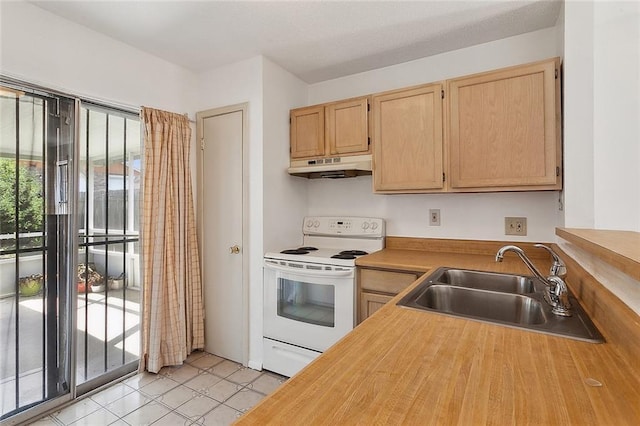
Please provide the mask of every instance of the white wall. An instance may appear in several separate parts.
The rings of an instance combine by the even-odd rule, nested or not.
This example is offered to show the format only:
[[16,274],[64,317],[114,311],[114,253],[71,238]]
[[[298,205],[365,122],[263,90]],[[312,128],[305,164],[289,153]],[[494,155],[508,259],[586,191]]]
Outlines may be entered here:
[[[640,231],[640,98],[640,2],[565,2],[564,39],[565,59],[564,78],[565,188],[565,227]],[[640,308],[640,293],[638,281],[615,270],[608,264],[562,240],[558,239],[563,248],[606,287],[638,313]]]
[[248,102],[249,146],[248,170],[243,171],[244,179],[248,179],[249,204],[246,208],[249,216],[248,236],[248,248],[243,246],[243,254],[248,257],[249,276],[244,278],[249,287],[249,310],[248,315],[250,339],[249,346],[249,364],[257,368],[261,363],[261,345],[254,343],[256,332],[261,334],[262,290],[263,228],[263,160],[263,107],[262,80],[263,66],[261,57],[255,57],[250,59],[202,73],[198,77],[198,96],[196,100],[196,110],[201,111]]
[[305,101],[307,85],[287,71],[262,56],[250,59],[203,73],[198,76],[198,87],[197,110],[201,111],[245,102],[249,103],[249,219],[250,223],[249,236],[249,366],[260,369],[262,362],[262,259],[265,251],[300,244],[302,219],[306,211],[306,181],[289,176],[286,172],[289,160],[289,110]]
[[[310,181],[308,197],[309,209],[307,214],[348,214],[378,216],[387,219],[387,234],[420,237],[478,239],[524,241],[555,241],[554,229],[560,222],[562,215],[558,208],[559,192],[498,193],[494,194],[430,194],[408,195],[372,195],[372,177],[359,177],[354,179]],[[314,104],[446,79],[478,72],[550,58],[558,55],[560,47],[556,27],[542,30],[433,56],[401,64],[311,85],[309,91],[308,104]],[[504,236],[504,216],[526,216],[528,220],[528,237]],[[441,212],[441,227],[428,226],[428,208],[439,208]]]
[[567,227],[640,231],[640,78],[640,2],[567,2],[565,13],[565,75],[564,102],[566,205],[565,223]]
[[541,30],[428,57],[396,65],[318,83],[309,86],[308,104],[315,104],[420,84],[432,82],[469,74],[548,58],[557,56],[556,28]]
[[143,105],[181,113],[190,111],[193,104],[195,75],[189,71],[82,26],[57,16],[25,2],[11,2],[1,1],[0,6],[0,50],[2,57],[0,72],[5,75],[21,79],[53,89],[138,108]]
[[263,92],[264,96],[263,123],[263,159],[264,167],[263,174],[264,218],[264,243],[265,251],[271,251],[302,244],[302,218],[307,212],[307,190],[306,179],[290,176],[286,171],[289,165],[289,110],[305,102],[307,95],[307,84],[269,60],[263,59]]
[[565,2],[564,42],[565,55],[563,70],[564,83],[563,87],[564,157],[564,170],[565,227],[593,228],[595,224],[594,215],[594,197],[593,100],[593,59],[594,55],[593,26],[593,2]]
[[[564,58],[565,52],[565,45],[564,41],[565,35],[565,3],[563,2],[560,9],[559,15],[557,19],[555,28],[556,32],[556,39],[555,37],[557,55],[562,58]],[[558,213],[557,227],[564,227],[565,225],[564,199],[566,191],[561,191],[559,195],[559,202],[561,205],[560,210]],[[564,86],[565,82],[564,83],[563,65],[561,65],[561,91]],[[564,151],[564,160],[566,163],[566,151]],[[563,141],[564,139],[564,128],[563,130]],[[566,189],[566,180],[564,186]],[[567,175],[565,171],[563,175]],[[563,116],[563,123],[564,121],[564,114]]]
[[[299,245],[301,241],[302,218],[305,214],[307,207],[306,184],[305,180],[289,176],[286,172],[289,162],[289,110],[305,101],[307,84],[269,60],[263,57],[263,175],[263,246],[265,252]],[[249,366],[260,369],[262,365],[262,332],[263,328],[262,281],[251,288],[256,292],[251,309],[250,337],[251,355]]]
[[[596,2],[594,6],[593,23],[594,50],[593,87],[594,203],[594,214],[595,228],[640,231],[640,1],[621,2]],[[577,123],[566,123],[571,126]]]
[[[314,180],[309,183],[309,194],[308,203],[310,214],[319,215],[347,215],[381,217],[386,220],[387,235],[439,238],[499,240],[520,241],[554,241],[558,192],[552,192],[471,194],[377,195],[372,194],[372,182],[370,176],[338,180]],[[527,217],[528,236],[524,237],[504,236],[504,216]],[[429,226],[428,214],[430,209],[440,209],[441,217],[441,226]]]
[[565,5],[564,1],[561,5],[558,17],[556,23],[555,27],[556,33],[556,44],[557,56],[564,57],[565,48],[564,47],[565,25]]

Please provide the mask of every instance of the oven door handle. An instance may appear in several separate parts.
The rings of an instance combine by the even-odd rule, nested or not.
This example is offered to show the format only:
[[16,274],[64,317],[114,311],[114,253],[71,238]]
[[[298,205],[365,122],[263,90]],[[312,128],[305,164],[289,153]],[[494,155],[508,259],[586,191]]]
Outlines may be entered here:
[[279,271],[290,273],[294,273],[300,275],[316,276],[329,277],[333,277],[348,276],[353,274],[353,269],[345,270],[315,270],[300,268],[295,268],[285,267],[273,264],[265,261],[264,264],[265,268],[267,268]]

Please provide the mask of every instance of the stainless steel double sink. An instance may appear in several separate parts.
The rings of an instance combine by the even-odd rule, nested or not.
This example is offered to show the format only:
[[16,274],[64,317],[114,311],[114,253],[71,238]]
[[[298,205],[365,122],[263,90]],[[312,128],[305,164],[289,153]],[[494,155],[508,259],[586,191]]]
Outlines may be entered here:
[[573,316],[564,317],[553,314],[550,306],[544,299],[544,285],[534,277],[444,267],[436,270],[425,278],[410,292],[396,304],[401,306],[448,315],[554,335],[595,343],[603,343],[604,339],[572,294],[569,295]]

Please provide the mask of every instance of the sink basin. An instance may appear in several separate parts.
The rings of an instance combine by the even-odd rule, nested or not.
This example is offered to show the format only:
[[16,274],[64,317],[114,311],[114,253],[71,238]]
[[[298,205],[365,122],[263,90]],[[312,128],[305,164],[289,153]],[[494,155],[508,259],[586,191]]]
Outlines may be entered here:
[[526,276],[449,268],[440,268],[427,276],[399,301],[397,305],[418,310],[459,317],[478,321],[580,340],[595,343],[603,343],[604,339],[572,294],[568,294],[573,315],[569,318],[552,314],[552,308],[544,299],[545,286],[537,280]]
[[458,286],[502,292],[520,294],[532,293],[536,291],[533,279],[529,277],[515,275],[459,269],[450,269],[440,268],[440,273],[433,276],[430,281]]
[[529,297],[513,294],[490,291],[484,291],[471,288],[458,287],[447,285],[432,285],[427,287],[425,291],[415,299],[412,303],[431,309],[449,313],[482,318],[486,320],[493,320],[518,324],[543,324],[546,320],[541,303]]

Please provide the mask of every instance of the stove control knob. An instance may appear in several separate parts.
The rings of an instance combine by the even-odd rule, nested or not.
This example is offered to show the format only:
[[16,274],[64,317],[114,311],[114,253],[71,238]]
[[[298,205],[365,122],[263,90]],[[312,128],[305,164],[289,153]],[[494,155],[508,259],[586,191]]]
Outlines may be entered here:
[[376,222],[372,222],[371,227],[372,230],[376,230],[378,227],[378,223]]
[[362,225],[363,230],[365,230],[369,228],[369,223],[365,222],[363,222]]
[[315,228],[319,227],[320,223],[320,221],[319,220],[315,220],[315,223],[314,221],[313,225]]
[[308,220],[306,223],[306,227],[308,228],[312,227],[313,223],[313,221],[312,220]]

